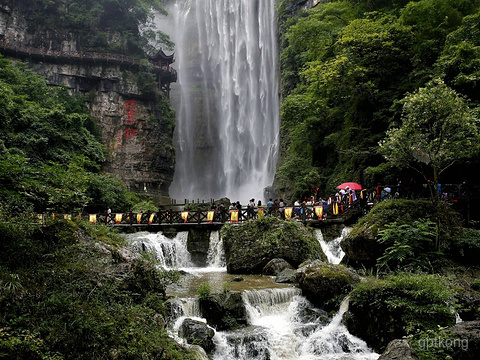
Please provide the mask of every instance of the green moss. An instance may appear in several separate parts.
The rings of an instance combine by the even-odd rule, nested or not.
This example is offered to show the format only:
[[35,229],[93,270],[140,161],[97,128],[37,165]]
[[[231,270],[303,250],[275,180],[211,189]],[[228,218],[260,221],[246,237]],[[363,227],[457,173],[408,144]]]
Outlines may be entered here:
[[268,217],[268,218],[261,219],[240,224],[227,224],[222,228],[221,233],[225,246],[227,265],[227,270],[236,273],[261,273],[262,268],[273,258],[283,258],[293,266],[297,266],[304,261],[311,259],[326,259],[318,242],[314,237],[311,231],[295,221],[290,222]]
[[350,295],[350,308],[347,323],[352,333],[373,344],[376,349],[383,350],[391,340],[422,331],[433,330],[441,326],[449,326],[455,324],[455,316],[452,310],[454,302],[454,292],[446,283],[446,279],[437,275],[422,275],[401,274],[394,276],[389,276],[383,279],[369,278],[359,284]]

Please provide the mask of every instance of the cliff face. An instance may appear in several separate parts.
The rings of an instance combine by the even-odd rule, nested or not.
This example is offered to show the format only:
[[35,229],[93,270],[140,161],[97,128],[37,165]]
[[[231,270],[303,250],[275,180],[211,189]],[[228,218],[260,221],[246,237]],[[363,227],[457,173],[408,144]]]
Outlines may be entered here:
[[149,68],[137,60],[123,56],[80,52],[75,34],[59,34],[51,29],[36,30],[33,20],[34,7],[24,1],[0,0],[0,51],[4,56],[26,62],[33,71],[46,78],[49,84],[66,86],[72,94],[82,94],[88,97],[88,105],[101,130],[101,135],[106,148],[107,159],[103,167],[103,171],[117,175],[131,190],[155,195],[168,196],[168,189],[173,178],[175,155],[172,143],[174,123],[174,117],[168,101],[163,93],[157,90],[145,92],[143,88],[146,80],[164,75],[160,69]]

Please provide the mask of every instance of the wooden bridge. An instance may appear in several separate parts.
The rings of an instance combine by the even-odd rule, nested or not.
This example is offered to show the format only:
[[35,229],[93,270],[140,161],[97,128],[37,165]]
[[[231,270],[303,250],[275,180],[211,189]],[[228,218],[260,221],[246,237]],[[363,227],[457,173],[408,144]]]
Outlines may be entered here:
[[191,211],[181,210],[160,210],[156,212],[145,212],[111,213],[89,214],[89,221],[94,224],[105,224],[108,226],[124,230],[131,229],[150,231],[155,231],[172,227],[180,229],[195,228],[201,226],[208,228],[219,228],[228,223],[241,223],[258,219],[270,216],[274,216],[287,221],[299,221],[316,226],[329,223],[342,223],[354,216],[358,216],[362,211],[359,207],[342,210],[342,206],[333,204],[324,209],[323,205],[321,210],[317,207],[303,207],[298,208],[286,207],[284,212],[268,214],[267,209],[257,209],[243,208],[240,210],[195,210]]

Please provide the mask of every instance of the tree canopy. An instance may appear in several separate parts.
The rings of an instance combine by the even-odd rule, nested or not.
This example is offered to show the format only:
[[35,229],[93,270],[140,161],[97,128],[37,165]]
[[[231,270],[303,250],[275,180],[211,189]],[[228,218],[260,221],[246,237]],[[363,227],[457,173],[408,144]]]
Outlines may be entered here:
[[427,86],[405,97],[403,104],[402,123],[400,127],[389,130],[385,138],[380,144],[380,150],[387,160],[392,162],[399,167],[408,166],[418,171],[424,178],[426,182],[432,180],[437,185],[440,174],[461,159],[472,157],[480,150],[480,136],[478,127],[479,121],[468,107],[466,102],[453,90],[447,87],[443,81],[437,79],[427,84]]
[[75,36],[78,41],[81,50],[89,50],[118,53],[134,56],[140,56],[157,51],[160,46],[170,49],[174,46],[168,36],[155,28],[154,19],[155,13],[166,14],[166,10],[162,7],[165,0],[36,0],[35,23],[36,29],[52,30],[56,32],[67,32]]
[[[320,187],[321,195],[331,195],[337,184],[347,181],[355,181],[367,186],[374,186],[379,182],[392,182],[403,174],[400,168],[386,172],[382,166],[385,160],[380,156],[378,143],[386,136],[387,129],[401,125],[406,98],[421,88],[434,91],[425,85],[437,77],[461,96],[467,96],[469,101],[463,102],[464,110],[473,115],[478,109],[480,98],[477,78],[478,66],[478,17],[480,13],[478,1],[432,0],[406,1],[363,1],[345,0],[320,3],[310,11],[300,11],[295,18],[290,17],[293,1],[285,0],[281,3],[279,14],[282,32],[281,37],[282,100],[281,111],[283,150],[276,176],[276,188],[284,197],[301,198],[310,195],[311,188]],[[314,173],[317,184],[308,183]],[[408,177],[417,175],[409,172]]]

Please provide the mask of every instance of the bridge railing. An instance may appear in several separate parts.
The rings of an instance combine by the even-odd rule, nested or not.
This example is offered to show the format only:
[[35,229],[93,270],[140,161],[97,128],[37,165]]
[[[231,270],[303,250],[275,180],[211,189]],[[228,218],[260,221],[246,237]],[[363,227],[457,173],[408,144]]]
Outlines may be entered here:
[[[352,208],[338,203],[333,203],[327,206],[312,206],[286,207],[286,211],[281,211],[269,213],[268,209],[264,208],[260,209],[245,208],[232,210],[194,210],[190,211],[184,210],[160,210],[156,212],[137,212],[102,214],[97,214],[89,215],[91,223],[103,223],[113,226],[117,225],[121,226],[130,225],[146,225],[187,224],[229,223],[240,223],[268,216],[274,216],[285,220],[294,219],[303,221],[316,220],[322,220],[341,216],[348,210]],[[288,215],[288,209],[291,209],[290,217]],[[353,204],[355,209],[357,204]],[[321,207],[321,212],[317,209]]]
[[[284,220],[315,221],[341,217],[348,211],[360,208],[360,203],[346,205],[336,202],[326,205],[306,206],[304,205],[297,207],[292,206],[286,207],[284,211],[272,211],[271,214],[267,208],[254,209],[252,208],[246,208],[231,210],[227,209],[205,210],[182,210],[164,209],[154,212],[149,211],[145,212],[109,213],[105,212],[91,214],[79,213],[70,214],[50,212],[52,213],[31,213],[14,216],[16,218],[22,217],[28,219],[41,225],[45,225],[50,220],[68,219],[79,218],[86,219],[93,224],[104,224],[108,226],[138,226],[178,224],[206,224],[213,223],[217,224],[232,223],[240,223],[257,219],[269,216],[277,217]],[[4,214],[1,218],[6,219],[8,214]]]

